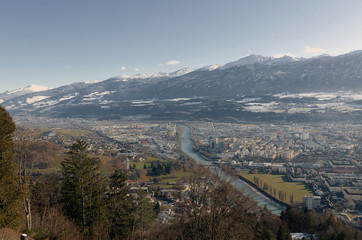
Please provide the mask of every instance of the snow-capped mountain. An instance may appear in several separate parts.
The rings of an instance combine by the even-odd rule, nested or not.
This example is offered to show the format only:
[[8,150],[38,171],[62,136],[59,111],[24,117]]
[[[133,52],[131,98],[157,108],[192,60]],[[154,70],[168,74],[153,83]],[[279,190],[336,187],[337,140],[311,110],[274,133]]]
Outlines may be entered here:
[[354,55],[358,55],[362,54],[362,50],[357,50],[350,52],[344,55],[350,55],[348,56]]
[[279,64],[292,62],[297,61],[301,60],[300,59],[285,55],[285,56],[278,58],[273,58],[271,59],[266,61],[266,63],[273,64]]
[[249,65],[257,63],[261,63],[273,59],[272,57],[267,57],[260,55],[255,55],[253,54],[246,57],[240,59],[236,61],[228,63],[223,66],[222,66],[218,69],[223,70],[233,67],[238,67],[246,65]]
[[203,67],[197,70],[202,71],[212,71],[219,68],[223,66],[222,64],[215,64],[217,65],[212,65]]
[[44,91],[49,90],[49,88],[44,86],[34,85],[30,85],[23,88],[15,89],[17,90],[7,91],[3,93],[0,93],[0,103],[12,98],[16,97],[30,93]]
[[300,59],[289,56],[286,55],[281,57],[276,58],[272,57],[267,57],[260,55],[253,55],[253,54],[246,57],[242,58],[238,60],[224,65],[219,67],[220,70],[223,70],[234,67],[239,67],[247,65],[252,65],[257,63],[262,64],[279,64],[292,62],[297,61]]
[[[274,96],[281,93],[296,93],[354,91],[362,90],[362,51],[355,52],[334,57],[330,56],[323,56],[306,59],[297,59],[287,56],[279,58],[266,57],[259,55],[252,55],[222,66],[218,65],[193,70],[189,69],[182,69],[173,73],[140,74],[133,76],[118,76],[102,81],[77,83],[43,91],[32,91],[26,94],[12,95],[8,92],[0,96],[7,96],[2,103],[13,115],[28,115],[58,117],[76,117],[108,119],[131,115],[149,115],[156,118],[162,115],[171,118],[184,118],[215,117],[216,113],[227,116],[230,109],[236,107],[228,100],[242,98],[246,96],[252,100],[264,95],[268,99],[276,100]],[[238,102],[246,102],[242,100]]]
[[157,73],[145,74],[127,75],[121,75],[113,78],[118,78],[122,80],[135,79],[148,79],[155,78],[176,77],[184,75],[193,71],[195,70],[188,68],[183,68],[174,72],[168,73],[161,72]]

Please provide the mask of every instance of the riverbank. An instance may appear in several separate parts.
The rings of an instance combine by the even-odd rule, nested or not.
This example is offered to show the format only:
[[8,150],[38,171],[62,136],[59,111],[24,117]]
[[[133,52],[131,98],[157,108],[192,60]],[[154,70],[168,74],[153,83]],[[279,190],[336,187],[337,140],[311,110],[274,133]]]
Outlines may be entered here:
[[[250,185],[245,181],[240,178],[236,178],[232,183],[235,187],[249,195],[258,205],[260,208],[265,206],[274,214],[279,215],[282,211],[286,209],[286,206],[266,196]],[[221,178],[226,178],[231,177],[220,167],[211,162],[204,159],[198,153],[193,150],[194,144],[190,136],[191,128],[185,125],[181,125],[182,129],[181,136],[182,143],[181,144],[181,149],[183,153],[195,160],[198,164],[205,165],[214,166],[219,169],[217,172]]]

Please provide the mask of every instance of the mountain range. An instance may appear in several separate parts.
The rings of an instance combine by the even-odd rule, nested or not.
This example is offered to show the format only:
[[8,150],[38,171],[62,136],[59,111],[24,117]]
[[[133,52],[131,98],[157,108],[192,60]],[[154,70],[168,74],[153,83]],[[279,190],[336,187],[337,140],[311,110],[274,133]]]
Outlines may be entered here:
[[[207,119],[216,120],[234,119],[231,121],[249,120],[255,117],[260,118],[267,115],[270,120],[270,113],[277,118],[294,118],[301,115],[303,119],[310,119],[331,112],[348,112],[355,116],[361,112],[359,94],[362,90],[362,51],[355,51],[350,53],[337,56],[324,55],[311,58],[295,58],[287,56],[275,58],[258,55],[251,55],[234,62],[223,65],[215,65],[194,70],[188,69],[182,69],[173,73],[140,74],[133,76],[117,76],[103,81],[75,83],[52,89],[36,86],[32,86],[14,91],[10,91],[0,94],[0,102],[11,114],[21,116],[41,116],[63,118],[70,117],[104,119],[119,119],[132,116],[141,116],[152,119],[193,120]],[[335,97],[328,99],[330,106],[337,103],[342,103],[341,108],[326,108],[321,110],[318,104],[326,104],[327,99],[319,99],[318,95],[330,93]],[[289,113],[290,107],[298,104],[317,106],[309,111]],[[267,111],[257,111],[252,106],[264,106],[269,103]]]

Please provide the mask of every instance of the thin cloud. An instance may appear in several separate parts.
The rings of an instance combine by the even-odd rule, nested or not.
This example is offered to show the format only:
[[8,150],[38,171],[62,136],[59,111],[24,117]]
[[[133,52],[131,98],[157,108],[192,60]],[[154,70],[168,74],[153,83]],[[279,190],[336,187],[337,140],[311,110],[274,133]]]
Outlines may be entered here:
[[122,66],[121,69],[123,71],[127,69],[126,66]]
[[134,67],[134,71],[138,72],[139,70],[140,69],[136,67],[135,69]]
[[311,46],[307,45],[306,45],[304,49],[304,52],[309,53],[321,53],[325,52],[325,50],[321,48],[312,48]]
[[171,60],[167,62],[166,65],[175,65],[180,64],[180,61],[175,60]]

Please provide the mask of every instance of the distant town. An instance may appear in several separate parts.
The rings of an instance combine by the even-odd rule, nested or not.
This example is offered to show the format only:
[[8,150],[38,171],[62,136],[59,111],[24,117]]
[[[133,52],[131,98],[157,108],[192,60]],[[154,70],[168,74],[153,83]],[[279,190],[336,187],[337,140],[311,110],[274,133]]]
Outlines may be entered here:
[[[158,217],[161,222],[171,221],[176,212],[187,211],[187,200],[182,193],[189,187],[177,174],[169,175],[167,179],[151,177],[159,175],[152,172],[157,159],[165,164],[161,165],[165,170],[167,163],[180,163],[180,165],[172,165],[173,172],[178,172],[182,168],[182,176],[187,176],[186,156],[181,150],[181,138],[182,126],[186,125],[191,128],[191,138],[195,144],[193,150],[205,160],[213,163],[213,166],[228,170],[228,173],[240,178],[252,187],[278,202],[320,212],[331,211],[337,216],[356,226],[361,225],[362,201],[362,150],[361,146],[362,132],[362,125],[354,124],[335,124],[327,123],[282,125],[253,123],[238,124],[207,122],[145,122],[136,120],[122,121],[98,121],[75,119],[59,120],[43,118],[38,118],[33,122],[51,129],[42,135],[42,139],[61,141],[61,145],[68,146],[72,143],[72,139],[65,140],[60,137],[60,129],[81,128],[97,133],[93,136],[87,135],[85,139],[94,153],[104,156],[108,155],[117,156],[121,159],[117,166],[130,170],[133,180],[128,181],[131,190],[136,195],[138,186],[147,191],[154,204],[161,204],[162,210]],[[16,119],[18,126],[32,125],[32,119]]]

